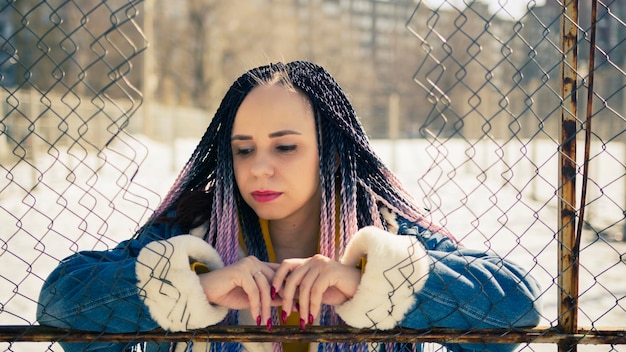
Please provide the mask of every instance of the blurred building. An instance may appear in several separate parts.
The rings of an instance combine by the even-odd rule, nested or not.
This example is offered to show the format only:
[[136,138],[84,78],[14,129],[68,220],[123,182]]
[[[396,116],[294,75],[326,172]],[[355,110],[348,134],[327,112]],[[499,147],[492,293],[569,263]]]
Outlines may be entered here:
[[[626,126],[623,121],[626,111],[626,75],[624,71],[626,64],[626,27],[621,19],[626,18],[626,0],[615,0],[606,4],[598,1],[597,16],[595,60],[593,71],[596,82],[603,82],[593,88],[597,97],[595,101],[594,126],[595,132],[600,139],[611,138],[616,131],[623,130]],[[523,18],[524,27],[522,34],[529,42],[533,49],[528,56],[528,64],[523,67],[523,73],[534,80],[538,84],[549,85],[555,89],[559,87],[559,73],[562,55],[558,48],[560,40],[560,20],[563,9],[563,5],[556,1],[547,0],[544,5],[535,7],[531,15]],[[587,98],[586,100],[589,67],[591,32],[591,0],[581,0],[579,4],[578,19],[581,29],[578,34],[578,71],[581,87],[578,92],[578,112],[581,120],[585,120]],[[535,95],[540,106],[554,106],[557,95],[548,93]],[[547,121],[549,116],[555,113],[547,110],[538,110],[543,119],[550,124],[558,123],[558,119]]]
[[12,39],[14,32],[10,18],[10,13],[7,11],[0,11],[0,41],[3,45],[0,45],[0,87],[10,87],[16,85],[16,61],[15,56],[18,52]]

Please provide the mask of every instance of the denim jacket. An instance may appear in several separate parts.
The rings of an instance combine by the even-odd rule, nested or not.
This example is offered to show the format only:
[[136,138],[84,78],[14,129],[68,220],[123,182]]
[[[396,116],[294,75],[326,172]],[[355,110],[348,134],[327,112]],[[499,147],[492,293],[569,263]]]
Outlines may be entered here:
[[[540,320],[540,286],[528,272],[513,262],[492,253],[465,248],[442,234],[430,231],[388,212],[385,217],[387,231],[374,227],[366,227],[358,231],[349,242],[340,261],[346,264],[355,264],[365,256],[367,261],[358,290],[353,298],[333,308],[345,323],[356,328],[389,329],[399,326],[418,329],[433,328],[472,329],[529,327],[536,326]],[[149,331],[159,327],[169,331],[184,331],[216,324],[224,319],[228,309],[207,303],[196,274],[188,268],[190,261],[200,261],[213,270],[223,266],[218,254],[203,238],[207,227],[196,228],[187,234],[174,224],[157,224],[146,228],[138,239],[128,240],[107,251],[82,251],[64,259],[45,281],[40,294],[37,317],[40,324],[65,328],[114,333]],[[60,343],[66,351],[123,351],[132,347],[125,343],[108,342]],[[451,351],[513,351],[516,344],[443,344]],[[169,351],[169,343],[150,343],[143,347],[149,351]],[[258,343],[245,346],[247,350],[265,350]],[[255,324],[240,319],[239,324]]]

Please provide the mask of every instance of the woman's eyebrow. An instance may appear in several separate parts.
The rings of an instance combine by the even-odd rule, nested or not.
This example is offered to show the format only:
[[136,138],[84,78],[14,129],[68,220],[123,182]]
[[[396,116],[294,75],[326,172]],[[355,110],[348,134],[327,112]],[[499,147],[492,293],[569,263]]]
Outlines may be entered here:
[[234,135],[231,137],[231,141],[238,140],[251,140],[252,138],[251,136],[243,135]]
[[274,138],[292,134],[301,135],[301,133],[296,131],[290,130],[281,130],[283,131],[279,131],[271,133],[269,135],[270,138]]
[[[267,135],[271,138],[275,138],[293,134],[297,135],[301,135],[301,133],[293,130],[283,130],[275,132],[274,132]],[[252,138],[251,136],[247,135],[234,135],[231,137],[231,141],[238,140],[251,140]]]

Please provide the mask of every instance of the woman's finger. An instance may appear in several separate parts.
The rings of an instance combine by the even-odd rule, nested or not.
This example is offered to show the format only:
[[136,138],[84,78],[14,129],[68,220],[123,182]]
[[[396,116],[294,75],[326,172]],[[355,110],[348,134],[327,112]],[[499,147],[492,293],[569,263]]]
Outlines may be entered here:
[[314,264],[309,263],[308,265],[299,268],[302,272],[298,287],[298,296],[300,311],[300,325],[303,329],[307,324],[310,325],[313,323],[314,317],[311,310],[311,296],[313,287],[319,287],[325,285],[318,282],[319,276],[319,268]]
[[303,259],[291,259],[289,260],[284,260],[276,271],[272,280],[272,285],[274,289],[275,293],[280,293],[280,297],[283,311],[288,314],[293,310],[293,302],[298,288],[299,282],[293,272],[300,267],[303,262]]
[[266,263],[259,260],[255,257],[249,256],[238,262],[240,275],[239,281],[242,289],[247,296],[250,313],[259,326],[262,324],[271,329],[271,311],[272,301],[270,295],[270,281],[274,274],[274,267]]
[[271,278],[271,273],[266,273],[261,269],[253,273],[252,275],[259,293],[257,297],[250,297],[251,307],[255,299],[259,306],[260,315],[256,315],[257,326],[258,325],[264,324],[270,331],[272,327],[271,312],[271,308],[272,304],[270,284],[268,278]]
[[313,282],[309,291],[309,312],[307,316],[308,321],[307,322],[310,326],[313,322],[314,318],[318,316],[321,309],[321,306],[324,295],[330,287],[329,283],[328,272],[327,271],[318,273],[315,281]]

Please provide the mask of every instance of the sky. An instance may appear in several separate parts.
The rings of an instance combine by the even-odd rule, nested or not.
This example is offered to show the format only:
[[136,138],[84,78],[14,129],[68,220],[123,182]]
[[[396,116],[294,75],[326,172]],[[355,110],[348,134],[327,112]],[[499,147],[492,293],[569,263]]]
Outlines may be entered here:
[[[492,12],[495,12],[502,8],[508,12],[513,18],[518,19],[527,11],[529,4],[533,4],[536,6],[540,6],[544,4],[546,0],[477,0],[484,3],[488,3]],[[424,3],[434,7],[444,6],[452,6],[461,7],[472,1],[470,0],[424,0]]]

